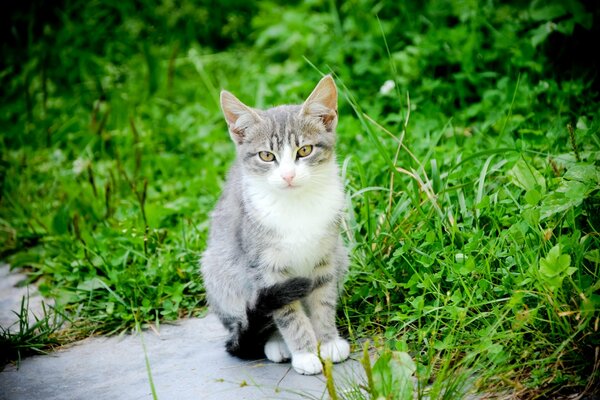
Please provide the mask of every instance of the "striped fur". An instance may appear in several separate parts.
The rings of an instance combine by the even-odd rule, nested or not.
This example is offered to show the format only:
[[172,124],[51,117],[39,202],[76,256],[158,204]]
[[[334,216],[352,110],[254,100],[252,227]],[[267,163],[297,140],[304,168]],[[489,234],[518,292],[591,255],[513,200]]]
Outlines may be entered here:
[[[213,212],[207,247],[202,257],[201,269],[209,303],[231,334],[225,348],[232,354],[243,358],[264,357],[280,362],[291,358],[293,367],[302,374],[320,373],[322,367],[316,352],[338,363],[348,357],[348,343],[339,337],[335,323],[335,312],[337,300],[347,268],[347,253],[339,232],[345,198],[334,151],[337,116],[337,93],[332,78],[328,76],[322,79],[304,104],[299,106],[280,106],[264,111],[249,108],[228,92],[222,92],[221,103],[231,136],[237,147],[237,158],[229,173],[222,195]],[[273,154],[273,160],[267,163],[259,155],[260,151]],[[305,145],[312,150],[302,158],[297,151]]]

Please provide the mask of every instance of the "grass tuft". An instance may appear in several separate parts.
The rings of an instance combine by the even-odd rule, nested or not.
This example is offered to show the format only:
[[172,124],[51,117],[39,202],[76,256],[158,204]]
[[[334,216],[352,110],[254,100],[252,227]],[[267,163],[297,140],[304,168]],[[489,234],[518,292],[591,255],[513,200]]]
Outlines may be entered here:
[[472,4],[457,0],[418,2],[365,1],[296,2],[285,6],[272,3],[236,2],[216,8],[205,2],[161,2],[151,7],[134,7],[127,2],[34,2],[16,6],[7,22],[7,45],[2,47],[0,121],[5,128],[0,136],[0,259],[26,271],[44,295],[56,302],[52,312],[70,320],[68,330],[57,331],[52,317],[1,335],[14,358],[92,333],[115,333],[205,312],[205,299],[197,264],[206,239],[208,219],[234,154],[218,104],[218,92],[225,87],[258,107],[301,102],[324,71],[334,74],[340,93],[337,149],[347,190],[348,212],[344,235],[351,248],[351,265],[340,308],[340,325],[355,341],[373,337],[379,345],[365,381],[352,393],[336,390],[337,397],[408,396],[409,387],[421,398],[461,398],[477,392],[509,393],[522,398],[599,395],[600,225],[600,118],[598,102],[597,53],[591,52],[599,30],[598,5],[577,0],[567,3],[488,2]]
[[31,355],[40,354],[45,354],[52,348],[58,346],[64,342],[65,338],[61,335],[60,330],[65,320],[65,316],[48,306],[43,301],[41,304],[41,315],[36,315],[30,311],[29,304],[29,295],[22,297],[19,311],[14,311],[17,321],[12,326],[4,327],[0,326],[0,369],[3,369],[6,364],[13,361],[18,366],[23,358]]

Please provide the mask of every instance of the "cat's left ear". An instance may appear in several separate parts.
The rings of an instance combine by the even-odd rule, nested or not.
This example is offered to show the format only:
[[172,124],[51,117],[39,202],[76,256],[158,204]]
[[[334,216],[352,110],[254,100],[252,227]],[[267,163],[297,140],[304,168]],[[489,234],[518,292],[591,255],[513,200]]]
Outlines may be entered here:
[[304,103],[301,110],[301,115],[308,115],[320,118],[328,131],[333,132],[337,125],[338,116],[337,107],[337,91],[335,83],[331,75],[327,75],[322,78],[313,91]]

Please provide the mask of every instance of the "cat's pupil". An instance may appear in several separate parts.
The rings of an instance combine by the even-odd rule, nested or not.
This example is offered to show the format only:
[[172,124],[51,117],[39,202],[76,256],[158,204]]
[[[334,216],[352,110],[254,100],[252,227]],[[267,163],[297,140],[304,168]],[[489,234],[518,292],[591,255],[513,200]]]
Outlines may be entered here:
[[[313,149],[313,145],[306,145],[298,149],[296,153],[296,159],[303,158],[308,156],[312,153]],[[276,158],[274,154],[269,151],[260,151],[259,150],[258,155],[261,160],[265,162],[271,162],[275,160]]]
[[259,154],[260,159],[266,162],[270,162],[274,160],[275,158],[274,154],[270,152],[266,151],[261,151],[257,154]]
[[313,146],[311,145],[305,145],[299,149],[297,153],[298,157],[305,157],[311,154],[313,149]]

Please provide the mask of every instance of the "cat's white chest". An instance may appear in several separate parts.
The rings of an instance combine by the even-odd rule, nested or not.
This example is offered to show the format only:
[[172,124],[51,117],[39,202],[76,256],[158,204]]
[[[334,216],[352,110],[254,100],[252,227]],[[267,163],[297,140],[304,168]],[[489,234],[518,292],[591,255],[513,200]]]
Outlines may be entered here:
[[313,207],[301,210],[292,208],[289,212],[282,213],[276,231],[276,235],[273,239],[273,246],[265,250],[264,254],[271,265],[288,270],[291,274],[306,276],[310,274],[315,265],[330,253],[334,242],[337,237],[333,223],[333,215],[336,211]]
[[262,256],[265,263],[275,270],[281,270],[297,276],[309,276],[315,265],[329,255],[338,238],[337,226],[335,222],[339,215],[343,206],[344,195],[340,185],[333,185],[308,193],[298,193],[297,197],[294,192],[250,194],[255,216],[260,222],[271,230],[270,246],[263,249]]

